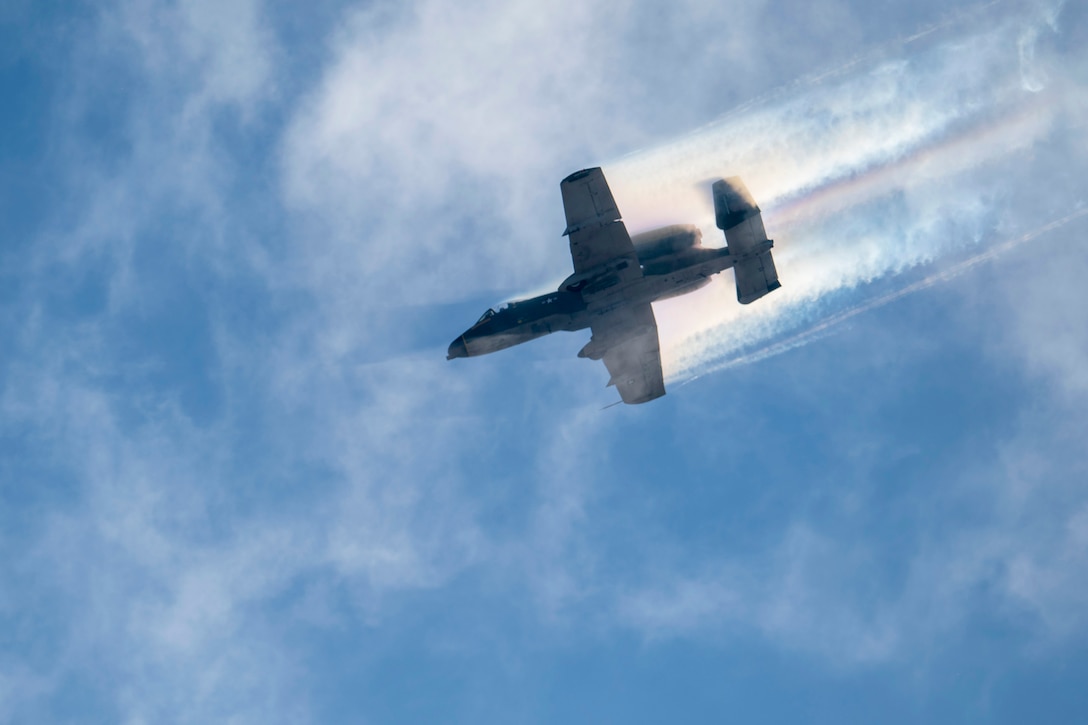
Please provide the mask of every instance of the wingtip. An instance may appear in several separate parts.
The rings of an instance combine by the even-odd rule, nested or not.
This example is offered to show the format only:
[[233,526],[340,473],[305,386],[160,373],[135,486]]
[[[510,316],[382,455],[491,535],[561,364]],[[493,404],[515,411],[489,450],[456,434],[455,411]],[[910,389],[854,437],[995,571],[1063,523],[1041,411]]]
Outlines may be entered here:
[[595,171],[600,171],[600,167],[593,167],[580,170],[572,173],[563,179],[562,183],[570,183],[579,180],[588,176]]

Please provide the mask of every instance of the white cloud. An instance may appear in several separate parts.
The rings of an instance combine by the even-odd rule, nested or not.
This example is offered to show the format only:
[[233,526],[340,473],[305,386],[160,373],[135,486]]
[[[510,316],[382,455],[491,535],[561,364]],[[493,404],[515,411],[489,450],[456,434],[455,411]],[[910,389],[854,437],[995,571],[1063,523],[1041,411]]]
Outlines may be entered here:
[[[949,564],[924,551],[904,599],[844,595],[873,564],[859,543],[804,521],[790,522],[764,554],[749,559],[703,559],[665,580],[626,581],[610,570],[612,554],[593,538],[615,421],[590,406],[553,414],[603,378],[568,379],[569,366],[535,372],[523,409],[498,423],[474,407],[493,386],[486,363],[470,370],[393,352],[379,364],[357,360],[383,341],[366,323],[406,299],[455,300],[487,289],[537,283],[541,272],[567,265],[556,183],[566,170],[653,140],[676,110],[647,100],[696,63],[674,100],[696,104],[726,59],[741,76],[761,62],[760,10],[687,3],[684,12],[649,12],[626,24],[608,4],[458,6],[429,0],[393,10],[350,12],[317,87],[303,99],[282,144],[285,255],[254,241],[263,229],[228,193],[245,177],[216,127],[226,116],[252,128],[276,97],[276,78],[289,70],[254,1],[216,5],[194,1],[165,6],[133,1],[104,16],[99,38],[123,38],[135,46],[149,90],[134,97],[122,162],[108,173],[82,169],[77,221],[38,251],[37,283],[45,287],[49,263],[77,264],[89,247],[115,254],[110,303],[95,322],[60,329],[34,300],[18,340],[26,358],[8,370],[0,406],[5,422],[21,425],[75,482],[72,505],[48,511],[28,550],[63,610],[54,663],[43,671],[4,668],[0,691],[106,667],[119,705],[131,721],[306,718],[304,681],[278,607],[321,629],[364,621],[375,628],[397,616],[397,596],[446,591],[463,576],[485,570],[543,619],[566,621],[594,608],[657,636],[752,628],[773,641],[827,655],[845,638],[852,663],[893,658],[913,629],[907,621],[930,568],[949,590],[934,601],[955,604],[996,558],[1013,561],[1007,595],[1057,622],[1080,599],[1069,574],[1083,556],[1081,513],[1068,518],[1065,539],[1015,556],[980,531]],[[960,94],[1002,105],[977,89],[991,79],[986,45],[959,74],[915,74],[910,62],[885,64],[879,74],[839,76],[841,95],[794,94],[666,148],[619,161],[615,184],[635,224],[664,212],[641,198],[721,172],[722,158],[707,149],[728,142],[751,167],[750,186],[805,221],[900,194],[897,218],[913,218],[898,250],[865,222],[844,242],[823,228],[828,254],[805,256],[782,241],[783,266],[807,264],[811,282],[788,281],[800,301],[939,255],[944,232],[975,232],[989,207],[968,189],[957,195],[931,178],[971,171],[998,146],[1024,149],[1048,130],[1048,105],[1005,133],[969,139],[959,151],[938,145],[969,113],[945,100]],[[250,334],[221,287],[207,297],[214,377],[224,409],[207,424],[193,423],[170,388],[131,385],[146,362],[127,360],[110,327],[159,298],[158,280],[140,278],[128,256],[150,244],[163,211],[185,216],[185,255],[228,282],[252,273],[279,316],[272,329]],[[496,446],[523,445],[514,505],[488,491],[470,464]],[[1036,365],[1075,372],[1079,357],[1040,346]],[[834,21],[842,6],[825,4],[823,36],[857,31]],[[675,208],[706,217],[705,199],[680,193]],[[506,504],[519,522],[496,527],[486,516]],[[870,172],[865,189],[832,183],[856,172]],[[755,131],[773,122],[776,146],[768,153]],[[752,319],[759,339],[779,332],[772,320]],[[727,285],[717,285],[722,308],[737,308]],[[939,94],[920,93],[920,80],[944,83]],[[82,90],[92,96],[102,79],[82,77]],[[845,273],[835,260],[853,255],[862,259]],[[830,194],[807,208],[796,194]],[[720,50],[690,39],[722,35]],[[659,52],[644,54],[647,33]]]
[[760,556],[704,565],[694,576],[681,574],[668,577],[653,589],[636,589],[617,601],[620,620],[650,637],[747,638],[755,630],[785,649],[811,652],[838,665],[856,665],[886,660],[901,648],[906,622],[890,621],[877,586],[867,587],[863,583],[872,573],[873,561],[864,555],[864,549],[797,523],[783,531],[777,543]]
[[[852,668],[874,663],[913,663],[938,656],[955,646],[977,618],[1000,619],[1029,647],[1063,648],[1082,640],[1088,624],[1084,607],[1088,592],[1081,575],[1088,556],[1084,491],[1063,472],[1065,462],[1030,465],[1030,446],[1038,446],[1038,436],[1023,434],[1005,444],[1010,448],[995,465],[970,464],[941,482],[941,495],[927,489],[919,512],[899,511],[898,516],[930,517],[913,521],[908,536],[897,536],[897,553],[869,549],[873,542],[838,521],[798,520],[770,533],[759,554],[722,555],[689,562],[655,561],[658,576],[646,577],[614,600],[618,619],[651,640],[680,637],[728,643],[747,639],[757,631],[785,650],[802,652],[838,667]],[[944,519],[941,507],[966,504],[973,512],[971,523]]]
[[1054,136],[1055,119],[1070,113],[1067,79],[1046,91],[1023,92],[1019,82],[1023,62],[1009,48],[1034,27],[1030,17],[1014,17],[946,31],[946,38],[925,37],[932,44],[866,71],[857,69],[703,130],[683,141],[631,156],[609,167],[620,204],[634,229],[687,219],[701,222],[706,240],[722,238],[712,224],[706,180],[735,173],[742,176],[763,208],[769,234],[778,241],[775,254],[784,289],[746,309],[734,304],[728,280],[701,293],[658,305],[666,375],[674,381],[710,371],[743,350],[794,329],[823,312],[813,311],[820,299],[908,269],[978,243],[997,225],[1045,224],[1056,212],[1015,203],[1036,180],[1023,176],[1024,161],[1042,145],[1069,143]]
[[1007,337],[1004,353],[1015,359],[1022,359],[1032,371],[1053,380],[1066,396],[1075,397],[1088,393],[1088,305],[1081,283],[1088,271],[1088,255],[1085,250],[1086,225],[1081,221],[1055,233],[1051,239],[1039,241],[1030,254],[1015,263],[1016,271],[1001,280],[1000,295],[997,301],[1008,325],[1005,329]]
[[[390,302],[462,299],[473,290],[522,289],[562,277],[568,263],[557,184],[565,174],[699,123],[715,96],[757,88],[782,47],[772,42],[784,25],[762,29],[773,9],[760,4],[728,7],[694,1],[677,4],[554,3],[546,6],[524,2],[458,5],[427,0],[392,11],[367,8],[353,14],[331,49],[331,62],[316,91],[307,97],[294,118],[284,146],[284,192],[289,205],[310,215],[307,230],[320,251],[300,261],[316,279],[335,279],[339,269],[349,268],[366,280],[366,297]],[[811,11],[812,27],[841,41],[853,30],[847,21],[828,23],[843,12],[836,3],[822,3]],[[394,267],[412,270],[418,283],[407,289],[387,272]],[[815,36],[793,44],[791,54],[819,45]]]
[[225,3],[206,0],[180,0],[170,3],[156,3],[149,0],[123,0],[115,9],[104,9],[103,14],[108,18],[116,13],[116,25],[104,27],[108,35],[124,44],[134,43],[139,48],[133,59],[141,61],[148,76],[158,84],[180,85],[184,90],[185,107],[182,114],[196,117],[217,106],[233,106],[248,115],[253,112],[255,104],[274,95],[276,88],[274,75],[272,71],[276,49],[271,32],[261,20],[266,8],[262,0],[229,0]]

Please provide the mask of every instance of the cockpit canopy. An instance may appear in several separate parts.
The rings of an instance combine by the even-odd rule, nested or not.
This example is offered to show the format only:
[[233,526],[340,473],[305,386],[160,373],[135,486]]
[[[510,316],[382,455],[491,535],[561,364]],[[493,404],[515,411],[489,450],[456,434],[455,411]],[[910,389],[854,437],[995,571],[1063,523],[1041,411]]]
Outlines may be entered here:
[[474,325],[478,325],[498,314],[503,313],[515,307],[518,303],[514,302],[505,302],[496,309],[495,308],[491,308],[484,312]]

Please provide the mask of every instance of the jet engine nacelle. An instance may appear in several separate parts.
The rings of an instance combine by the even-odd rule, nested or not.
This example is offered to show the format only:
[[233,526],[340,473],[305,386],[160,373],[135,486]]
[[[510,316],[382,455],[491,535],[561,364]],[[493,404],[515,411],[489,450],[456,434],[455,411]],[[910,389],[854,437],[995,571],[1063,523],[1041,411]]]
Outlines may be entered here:
[[701,230],[695,225],[673,225],[646,232],[632,237],[632,242],[640,262],[644,263],[647,261],[677,254],[701,245]]
[[618,284],[628,278],[639,275],[637,264],[623,257],[608,263],[602,264],[580,273],[576,272],[565,279],[559,286],[560,292],[568,292],[581,294],[583,298],[590,297]]

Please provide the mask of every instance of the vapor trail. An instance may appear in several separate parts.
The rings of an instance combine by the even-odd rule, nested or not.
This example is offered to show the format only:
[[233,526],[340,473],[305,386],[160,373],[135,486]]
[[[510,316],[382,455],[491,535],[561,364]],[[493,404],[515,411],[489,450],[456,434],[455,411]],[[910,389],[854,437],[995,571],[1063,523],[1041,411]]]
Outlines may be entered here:
[[[1080,208],[1080,190],[1066,184],[1032,206],[1026,202],[1050,187],[1053,171],[1038,164],[1039,151],[1083,136],[1058,134],[1061,128],[1083,129],[1084,121],[1071,98],[1088,95],[1070,57],[1054,60],[1034,46],[1056,32],[1056,11],[1038,7],[1023,12],[990,3],[968,12],[970,23],[956,17],[894,43],[898,56],[881,47],[830,72],[801,80],[679,140],[622,159],[605,169],[632,233],[663,224],[697,221],[707,241],[722,238],[714,226],[707,179],[739,174],[763,208],[767,232],[776,240],[775,255],[783,288],[751,306],[737,306],[729,275],[698,293],[656,304],[666,379],[677,382],[801,345],[844,319],[947,279],[1023,241],[1024,237],[986,251],[894,293],[844,311],[834,311],[805,332],[796,332],[843,292],[968,250],[999,226],[1035,228],[1041,208]],[[1077,214],[1036,228],[1033,236],[1077,218]],[[1059,151],[1055,155],[1074,164],[1072,154]]]
[[821,337],[823,333],[849,319],[940,283],[948,281],[1027,242],[1076,220],[1088,215],[1088,206],[1056,220],[1014,239],[1005,242],[924,278],[901,289],[873,299],[838,313],[803,331],[775,343],[711,366],[685,380],[681,384],[693,381],[702,375],[757,362],[799,348]]
[[857,55],[846,62],[832,69],[822,69],[803,76],[790,83],[749,100],[725,114],[706,127],[718,125],[725,120],[789,95],[796,93],[807,87],[817,86],[845,75],[857,68],[875,64],[880,58],[886,56],[896,49],[900,50],[925,39],[932,35],[983,17],[986,11],[1002,4],[1002,0],[991,0],[972,7],[964,8],[953,12],[943,19],[918,29],[905,36],[888,41]]

